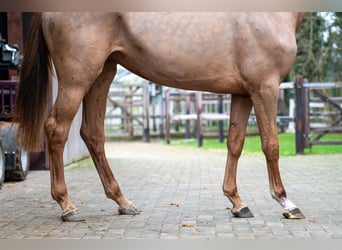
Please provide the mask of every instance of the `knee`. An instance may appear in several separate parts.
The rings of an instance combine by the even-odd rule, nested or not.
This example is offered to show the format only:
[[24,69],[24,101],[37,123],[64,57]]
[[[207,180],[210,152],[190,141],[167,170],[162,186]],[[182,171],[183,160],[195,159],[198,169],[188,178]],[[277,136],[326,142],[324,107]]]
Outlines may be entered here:
[[277,139],[275,140],[271,140],[263,141],[262,144],[262,149],[268,161],[269,160],[278,160],[279,158],[279,144]]
[[242,141],[238,139],[228,138],[227,143],[227,148],[230,155],[230,156],[239,158],[241,156],[243,145],[243,139]]

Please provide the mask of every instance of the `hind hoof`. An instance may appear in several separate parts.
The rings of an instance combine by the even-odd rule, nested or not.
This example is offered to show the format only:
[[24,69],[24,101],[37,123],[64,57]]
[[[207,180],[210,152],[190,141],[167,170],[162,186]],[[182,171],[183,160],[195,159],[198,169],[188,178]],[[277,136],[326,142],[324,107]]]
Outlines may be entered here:
[[130,204],[124,207],[119,208],[118,211],[120,215],[136,215],[141,213],[141,211],[133,206],[133,204]]
[[241,218],[250,218],[254,217],[254,216],[251,211],[250,211],[248,207],[244,207],[235,211],[232,210],[232,214],[236,217]]
[[81,222],[85,221],[85,218],[83,216],[82,217],[78,211],[69,211],[71,212],[64,213],[61,217],[62,221],[67,222]]
[[293,209],[284,211],[283,214],[284,217],[288,219],[304,219],[305,217],[303,213],[301,212],[299,208],[295,208]]

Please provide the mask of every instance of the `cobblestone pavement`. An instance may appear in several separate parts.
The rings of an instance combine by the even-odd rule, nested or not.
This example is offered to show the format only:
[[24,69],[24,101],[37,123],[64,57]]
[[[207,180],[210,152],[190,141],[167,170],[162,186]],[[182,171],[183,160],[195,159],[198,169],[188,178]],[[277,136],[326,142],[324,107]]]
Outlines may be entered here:
[[241,157],[238,173],[238,185],[240,194],[254,214],[255,218],[243,219],[234,218],[229,211],[230,203],[223,195],[221,190],[226,156],[226,152],[200,149],[194,149],[163,145],[152,143],[121,142],[106,144],[107,153],[114,172],[125,195],[143,212],[139,215],[133,216],[118,215],[116,204],[105,197],[99,178],[89,158],[85,160],[67,167],[65,172],[70,198],[86,218],[86,222],[72,223],[65,223],[60,220],[60,209],[50,196],[49,171],[30,171],[26,181],[14,183],[5,183],[0,192],[1,201],[0,212],[0,239],[40,238],[65,238],[88,239],[99,238],[198,239],[342,239],[342,155],[311,155],[282,157],[280,161],[282,177],[289,197],[307,215],[305,220],[287,220],[282,217],[282,208],[270,197],[265,162],[263,154],[245,154]]

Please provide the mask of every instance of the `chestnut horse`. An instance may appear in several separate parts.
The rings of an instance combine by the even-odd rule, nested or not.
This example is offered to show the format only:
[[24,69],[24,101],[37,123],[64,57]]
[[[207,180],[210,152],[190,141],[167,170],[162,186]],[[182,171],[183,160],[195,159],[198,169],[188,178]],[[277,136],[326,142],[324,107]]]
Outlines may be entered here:
[[[63,152],[72,120],[83,102],[83,119],[80,133],[88,148],[101,180],[107,197],[114,200],[118,205],[119,214],[136,214],[140,212],[122,193],[107,161],[104,148],[104,123],[107,95],[118,64],[139,75],[153,82],[172,87],[185,89],[232,94],[229,130],[227,141],[228,152],[223,185],[223,192],[233,204],[232,212],[235,217],[254,217],[248,207],[239,196],[236,180],[238,162],[244,142],[246,125],[252,106],[255,111],[261,138],[263,152],[266,158],[271,196],[283,207],[283,215],[287,218],[304,218],[303,213],[287,197],[281,178],[278,164],[279,150],[276,119],[279,84],[288,73],[295,59],[297,49],[295,33],[304,16],[302,13],[182,13],[141,12],[133,13],[39,13],[34,16],[24,55],[17,98],[15,116],[20,125],[20,142],[28,151],[40,150],[45,132],[49,153],[52,197],[62,208],[62,221],[79,221],[84,219],[68,197],[64,175]],[[58,95],[50,114],[46,119],[50,84],[49,80],[52,64],[54,65],[58,81]]]

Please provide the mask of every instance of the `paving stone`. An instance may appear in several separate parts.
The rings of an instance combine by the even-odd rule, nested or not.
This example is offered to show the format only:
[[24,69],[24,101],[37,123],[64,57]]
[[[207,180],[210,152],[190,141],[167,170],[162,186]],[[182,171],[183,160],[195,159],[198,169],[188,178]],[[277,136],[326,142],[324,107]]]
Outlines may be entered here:
[[66,167],[65,174],[69,196],[86,219],[86,222],[74,223],[65,223],[60,220],[60,208],[50,197],[50,176],[48,171],[30,171],[26,181],[13,183],[5,183],[0,192],[1,205],[0,210],[0,239],[162,239],[342,239],[342,221],[340,217],[342,210],[342,155],[308,155],[281,157],[280,162],[282,178],[289,197],[293,202],[299,206],[306,216],[304,220],[287,220],[283,218],[281,207],[272,198],[269,192],[268,181],[265,159],[262,154],[243,154],[239,162],[238,177],[237,181],[240,195],[248,205],[254,214],[254,218],[242,219],[236,218],[230,213],[231,204],[222,193],[222,183],[227,152],[216,150],[193,149],[163,145],[158,143],[120,142],[108,142],[106,146],[109,162],[125,196],[132,201],[143,212],[138,216],[123,216],[118,214],[116,203],[106,198],[95,168],[89,159]]

